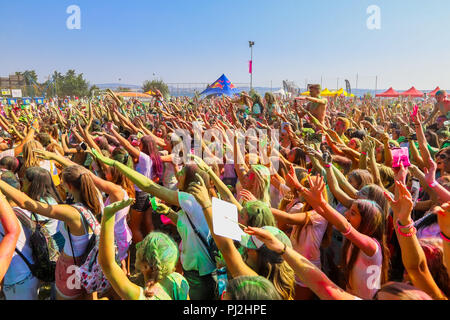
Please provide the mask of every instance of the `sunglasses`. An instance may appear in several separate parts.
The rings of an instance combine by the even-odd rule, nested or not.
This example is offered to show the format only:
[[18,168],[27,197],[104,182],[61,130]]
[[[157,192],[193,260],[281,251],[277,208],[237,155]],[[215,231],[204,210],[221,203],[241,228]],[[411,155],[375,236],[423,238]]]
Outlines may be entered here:
[[438,158],[443,159],[447,159],[448,158],[446,154],[441,154],[437,156]]

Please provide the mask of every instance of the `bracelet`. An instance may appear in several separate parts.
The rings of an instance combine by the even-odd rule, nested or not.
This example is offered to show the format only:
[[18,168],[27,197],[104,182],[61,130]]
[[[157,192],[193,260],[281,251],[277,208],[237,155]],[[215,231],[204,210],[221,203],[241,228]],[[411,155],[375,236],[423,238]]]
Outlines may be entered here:
[[212,204],[207,205],[209,206],[203,207],[202,206],[202,210],[205,210],[212,207]]
[[402,236],[407,237],[411,237],[415,235],[417,231],[418,230],[414,227],[412,227],[412,231],[408,233],[402,233],[404,232],[400,231],[400,228],[397,229],[398,233]]
[[343,236],[347,236],[351,233],[352,229],[352,226],[349,222],[349,226],[347,230],[348,231],[346,231],[343,233],[342,234]]
[[437,181],[433,181],[430,185],[429,183],[429,187],[433,188],[437,186],[438,184],[438,182]]
[[282,252],[278,254],[283,255],[284,255],[286,251],[287,247],[286,243],[284,243],[284,247],[282,251],[280,251]]
[[409,224],[405,226],[401,225],[399,221],[399,219],[397,219],[396,224],[398,228],[408,228],[408,229],[414,226],[414,221]]
[[446,242],[450,242],[450,238],[446,236],[443,232],[440,232],[440,235],[442,239]]
[[331,166],[331,164],[325,164],[324,167],[326,168],[330,168]]
[[363,151],[360,153],[362,154],[366,156],[367,156],[367,153]]

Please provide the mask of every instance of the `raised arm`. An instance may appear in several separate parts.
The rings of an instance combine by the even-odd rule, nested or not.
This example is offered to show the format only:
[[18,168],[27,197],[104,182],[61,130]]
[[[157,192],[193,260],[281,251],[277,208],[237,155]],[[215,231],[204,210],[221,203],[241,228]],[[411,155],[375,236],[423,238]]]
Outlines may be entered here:
[[248,227],[245,231],[247,234],[255,236],[267,246],[271,250],[280,253],[285,261],[289,264],[302,283],[303,283],[309,288],[322,300],[355,300],[357,297],[348,293],[339,287],[334,283],[318,268],[303,256],[291,248],[287,247],[279,240],[266,230],[252,227]]
[[426,257],[416,235],[416,231],[414,227],[414,223],[410,216],[411,214],[413,203],[411,195],[403,182],[396,181],[397,196],[395,201],[386,192],[385,195],[390,204],[394,214],[395,229],[401,250],[403,264],[414,286],[422,290],[435,299],[446,299],[434,280],[428,268]]
[[115,213],[132,204],[134,198],[114,203],[104,208],[101,224],[101,230],[98,257],[98,261],[104,274],[110,283],[115,292],[124,300],[138,300],[142,289],[137,285],[131,282],[119,265],[118,265],[115,260],[114,229],[115,221]]
[[[325,188],[325,184],[323,182],[323,178],[318,176],[314,179],[308,178],[311,187],[309,190],[303,187],[299,188],[301,193],[309,204],[321,215],[349,240],[356,246],[362,250],[369,257],[373,256],[377,250],[377,243],[372,238],[361,233],[354,229],[344,216],[331,207],[323,197],[323,192]],[[353,211],[353,208],[349,209]]]
[[119,162],[106,157],[99,153],[94,149],[92,149],[92,152],[97,159],[101,161],[110,166],[114,166],[119,170],[126,176],[142,190],[153,195],[171,205],[175,205],[179,207],[178,192],[169,189],[159,185],[154,182],[138,172]]
[[0,282],[2,282],[5,274],[8,269],[14,253],[16,246],[21,230],[18,220],[11,207],[3,194],[0,193],[0,221],[4,231],[3,239],[0,243]]

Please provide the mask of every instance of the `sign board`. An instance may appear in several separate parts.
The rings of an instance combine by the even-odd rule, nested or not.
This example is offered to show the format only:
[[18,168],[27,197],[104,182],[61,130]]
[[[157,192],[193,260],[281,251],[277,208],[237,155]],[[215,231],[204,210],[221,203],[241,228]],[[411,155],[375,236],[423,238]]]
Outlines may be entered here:
[[6,96],[10,96],[11,94],[11,90],[9,89],[1,89],[1,95]]
[[11,91],[13,99],[14,98],[21,98],[22,96],[22,90],[20,89],[12,89]]

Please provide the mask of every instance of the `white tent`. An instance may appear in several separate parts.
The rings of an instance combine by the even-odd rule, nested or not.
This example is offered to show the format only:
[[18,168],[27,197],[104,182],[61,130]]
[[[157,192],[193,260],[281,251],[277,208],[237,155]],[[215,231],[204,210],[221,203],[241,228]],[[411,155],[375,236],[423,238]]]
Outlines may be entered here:
[[282,88],[278,90],[273,92],[274,95],[279,95],[284,97],[285,95],[286,97],[286,93],[284,89]]

